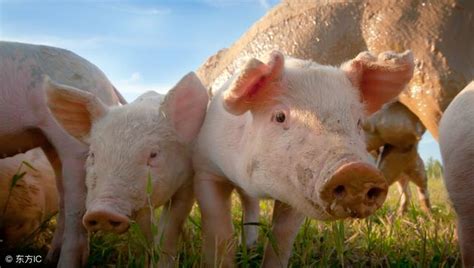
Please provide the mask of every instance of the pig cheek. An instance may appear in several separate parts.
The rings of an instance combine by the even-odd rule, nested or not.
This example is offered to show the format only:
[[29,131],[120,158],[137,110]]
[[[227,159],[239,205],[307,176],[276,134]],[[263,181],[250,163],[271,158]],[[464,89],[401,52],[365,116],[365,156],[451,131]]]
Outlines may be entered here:
[[86,207],[88,208],[95,198],[97,190],[97,176],[92,167],[90,169],[89,167],[87,171],[86,182],[86,188],[87,192],[86,197]]

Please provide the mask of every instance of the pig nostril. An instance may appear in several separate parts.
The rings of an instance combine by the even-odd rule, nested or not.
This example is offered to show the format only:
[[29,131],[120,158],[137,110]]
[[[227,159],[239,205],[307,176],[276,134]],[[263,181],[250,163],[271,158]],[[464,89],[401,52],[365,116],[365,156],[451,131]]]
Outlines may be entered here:
[[95,220],[91,220],[88,222],[90,226],[94,226],[97,225],[98,222]]
[[382,189],[377,187],[375,187],[371,188],[367,193],[367,196],[369,200],[374,200],[378,198],[381,194],[383,191]]
[[334,194],[336,198],[343,198],[345,195],[346,190],[344,186],[342,185],[340,185],[336,187],[333,191]]
[[120,226],[122,223],[123,222],[118,221],[114,221],[110,220],[109,222],[111,226],[116,227]]

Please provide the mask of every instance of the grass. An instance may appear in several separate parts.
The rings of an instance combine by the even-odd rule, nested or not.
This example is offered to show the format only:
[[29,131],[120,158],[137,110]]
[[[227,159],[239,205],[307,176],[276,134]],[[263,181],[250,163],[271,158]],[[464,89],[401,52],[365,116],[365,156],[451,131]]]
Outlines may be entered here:
[[[449,204],[442,179],[429,179],[429,189],[433,206],[433,213],[431,217],[423,213],[419,208],[417,200],[413,201],[406,215],[402,216],[397,214],[400,199],[397,187],[391,187],[388,199],[384,206],[375,214],[366,219],[326,222],[307,219],[298,233],[290,263],[290,267],[445,267],[460,266],[460,255],[455,236],[455,219],[454,212]],[[120,236],[108,234],[98,234],[92,238],[89,266],[104,266],[108,264],[117,264],[121,266],[141,267],[145,258],[143,253],[147,251],[147,246],[139,236],[139,230],[132,229],[129,234]],[[180,245],[178,267],[199,267],[202,263],[200,225],[200,214],[195,206],[185,226],[185,233]],[[238,246],[237,260],[240,267],[258,267],[261,262],[265,243],[272,240],[270,232],[270,222],[273,202],[264,200],[261,204],[262,211],[261,222],[259,226],[259,241],[255,247]],[[242,237],[242,213],[238,202],[238,198],[234,198],[233,216],[236,240]]]
[[[429,190],[433,208],[432,216],[425,215],[419,208],[415,189],[412,189],[413,199],[406,215],[398,215],[397,211],[400,201],[400,195],[396,187],[392,186],[386,202],[381,209],[367,219],[326,222],[306,219],[298,234],[290,261],[290,267],[454,267],[461,266],[460,254],[455,236],[455,214],[448,201],[442,179],[430,178],[429,183]],[[136,224],[132,224],[130,230],[124,235],[118,235],[98,233],[91,238],[89,267],[115,266],[120,267],[143,267],[151,254],[156,260],[159,247],[148,243]],[[200,214],[196,204],[184,227],[184,235],[180,243],[177,267],[198,267],[202,265],[201,247]],[[259,267],[263,255],[265,243],[272,240],[270,223],[273,201],[262,201],[261,206],[261,220],[259,224],[259,239],[257,245],[251,248],[244,247],[245,243],[237,243],[237,262],[240,267]],[[242,214],[238,198],[234,198],[233,217],[236,241],[246,239],[242,235]]]

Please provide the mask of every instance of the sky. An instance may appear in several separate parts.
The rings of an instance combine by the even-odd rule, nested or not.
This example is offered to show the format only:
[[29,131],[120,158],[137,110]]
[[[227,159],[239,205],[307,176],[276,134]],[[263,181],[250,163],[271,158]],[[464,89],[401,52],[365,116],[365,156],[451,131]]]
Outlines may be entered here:
[[[46,0],[40,1],[30,0],[0,0],[0,40],[49,45],[68,49],[97,65],[120,91],[128,101],[133,101],[138,95],[149,90],[165,93],[185,74],[196,69],[210,56],[222,48],[230,46],[270,9],[280,1],[274,0],[203,0],[129,1],[107,0]],[[425,134],[419,145],[419,153],[425,161],[430,157],[441,159],[437,143],[430,134]]]

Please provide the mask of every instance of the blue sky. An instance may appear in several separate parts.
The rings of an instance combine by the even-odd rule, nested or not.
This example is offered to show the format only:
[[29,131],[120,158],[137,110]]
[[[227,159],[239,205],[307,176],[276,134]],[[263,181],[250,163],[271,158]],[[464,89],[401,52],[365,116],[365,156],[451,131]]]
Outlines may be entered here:
[[[242,35],[247,29],[277,3],[277,0],[241,0],[133,1],[104,0],[100,1],[86,0],[45,0],[41,1],[27,0],[0,0],[0,40],[6,40],[55,46],[68,49],[96,64],[130,102],[140,94],[150,89],[164,93],[187,72],[197,69],[206,59],[221,48],[228,47]],[[424,160],[431,156],[440,160],[438,145],[428,133],[421,142],[419,150]]]

